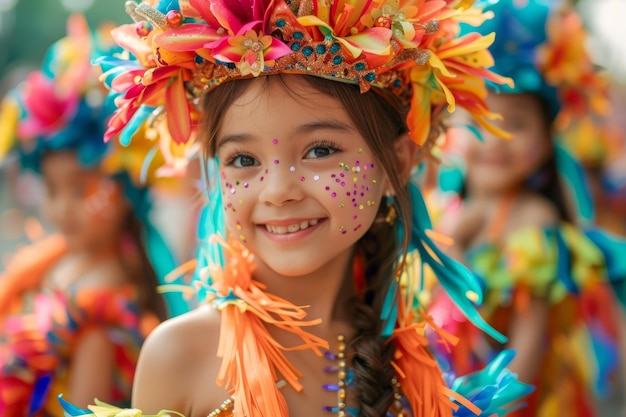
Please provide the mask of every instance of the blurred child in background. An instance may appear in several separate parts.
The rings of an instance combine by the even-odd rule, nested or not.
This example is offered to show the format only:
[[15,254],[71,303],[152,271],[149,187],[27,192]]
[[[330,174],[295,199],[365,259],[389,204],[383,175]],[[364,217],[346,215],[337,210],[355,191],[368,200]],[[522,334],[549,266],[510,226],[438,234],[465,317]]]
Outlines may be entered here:
[[[598,388],[604,391],[608,369],[615,366],[614,327],[600,300],[605,299],[610,304],[608,256],[621,243],[594,230],[585,235],[576,225],[578,217],[591,217],[591,205],[584,197],[584,177],[574,161],[555,141],[556,128],[585,114],[605,115],[608,110],[605,80],[596,74],[584,48],[584,33],[579,18],[573,11],[554,2],[505,0],[489,7],[496,16],[481,27],[485,34],[494,30],[499,34],[492,48],[498,73],[513,78],[516,87],[492,90],[487,99],[490,108],[503,116],[498,127],[513,135],[509,141],[501,141],[483,126],[472,124],[465,132],[465,169],[459,208],[442,220],[442,226],[455,241],[450,252],[468,264],[478,275],[485,290],[485,301],[481,311],[488,322],[510,339],[505,348],[513,348],[518,353],[511,366],[522,381],[535,384],[537,389],[519,415],[546,417],[555,416],[595,416],[589,385],[595,368]],[[505,347],[490,339],[466,337],[451,355],[452,367],[461,374],[472,370]],[[593,331],[596,356],[585,349],[591,344],[588,333]],[[464,319],[457,315],[457,321],[447,325],[463,327]],[[572,193],[566,193],[561,178],[566,178]]]
[[141,184],[146,174],[140,170],[147,148],[138,140],[135,147],[122,148],[115,140],[105,145],[103,139],[109,107],[90,61],[95,50],[110,47],[106,36],[92,36],[83,17],[74,14],[68,21],[68,35],[50,47],[41,70],[31,73],[25,82],[9,93],[2,104],[0,147],[4,158],[9,150],[16,149],[22,169],[38,172],[45,185],[43,213],[58,233],[42,239],[19,251],[13,258],[0,278],[0,415],[8,417],[27,416],[63,416],[54,393],[63,391],[78,404],[84,404],[96,397],[122,405],[129,403],[137,354],[148,332],[169,315],[184,311],[182,299],[171,299],[168,306],[155,288],[174,265],[172,257],[148,218],[150,203],[148,190]]

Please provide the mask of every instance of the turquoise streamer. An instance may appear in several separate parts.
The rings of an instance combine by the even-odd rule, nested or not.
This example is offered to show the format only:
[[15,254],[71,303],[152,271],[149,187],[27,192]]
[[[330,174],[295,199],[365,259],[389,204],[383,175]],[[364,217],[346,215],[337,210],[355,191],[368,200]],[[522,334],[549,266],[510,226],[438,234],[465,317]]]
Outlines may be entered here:
[[[426,230],[432,230],[432,226],[424,200],[416,184],[410,183],[409,188],[413,208],[412,219],[412,226],[410,246],[418,251],[423,264],[429,265],[446,291],[465,316],[477,327],[501,343],[506,343],[507,338],[492,327],[481,317],[476,307],[482,303],[482,290],[475,274],[458,262],[452,259],[442,252],[426,234]],[[478,298],[475,305],[467,296],[468,292],[476,294]],[[431,255],[431,251],[436,257]]]
[[576,203],[578,218],[584,223],[589,223],[593,222],[595,215],[593,201],[586,175],[582,166],[565,148],[558,143],[556,138],[554,147],[555,157],[559,174],[570,192]]

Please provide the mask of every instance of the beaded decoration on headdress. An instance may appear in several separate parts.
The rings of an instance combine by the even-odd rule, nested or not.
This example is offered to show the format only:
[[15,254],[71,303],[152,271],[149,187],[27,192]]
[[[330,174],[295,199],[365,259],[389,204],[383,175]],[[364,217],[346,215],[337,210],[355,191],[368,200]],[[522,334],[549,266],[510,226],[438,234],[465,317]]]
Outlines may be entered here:
[[399,97],[409,110],[407,120],[411,138],[418,144],[426,146],[433,116],[446,107],[452,111],[457,103],[467,109],[480,124],[502,136],[507,136],[488,122],[498,116],[488,111],[485,102],[485,78],[496,85],[511,82],[486,69],[494,63],[487,48],[494,40],[494,34],[483,36],[475,33],[459,38],[459,22],[479,24],[490,16],[470,7],[475,1],[443,0],[356,0],[347,1],[277,0],[212,1],[189,0],[185,1],[127,1],[126,10],[137,23],[120,26],[112,32],[118,44],[133,54],[131,59],[104,58],[100,61],[106,72],[103,78],[115,93],[118,109],[112,118],[105,136],[107,140],[119,134],[124,143],[129,142],[136,130],[146,122],[159,130],[162,151],[171,167],[183,160],[193,139],[199,114],[196,100],[202,93],[228,80],[280,73],[308,74],[359,85],[362,92],[375,88],[384,89]]

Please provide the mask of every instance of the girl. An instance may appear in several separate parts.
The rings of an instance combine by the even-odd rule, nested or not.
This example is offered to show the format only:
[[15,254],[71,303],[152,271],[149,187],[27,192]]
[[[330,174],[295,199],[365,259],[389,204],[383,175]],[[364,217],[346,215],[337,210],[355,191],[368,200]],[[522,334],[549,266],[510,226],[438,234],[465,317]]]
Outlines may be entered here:
[[138,141],[135,147],[140,149],[106,145],[101,141],[108,109],[103,105],[104,95],[90,64],[91,51],[103,45],[105,38],[92,38],[84,18],[74,15],[68,22],[68,36],[51,46],[43,70],[31,73],[23,85],[9,94],[3,105],[3,136],[0,140],[4,151],[16,144],[22,168],[40,173],[46,188],[43,211],[58,232],[17,253],[0,280],[0,414],[4,416],[62,416],[63,412],[53,394],[61,390],[79,404],[87,404],[95,395],[122,406],[129,403],[131,385],[139,348],[148,332],[166,316],[165,304],[156,290],[158,281],[143,244],[149,237],[151,253],[160,255],[159,271],[172,268],[168,252],[147,220],[149,201],[146,189],[138,188],[139,179],[133,164],[145,152]]
[[[419,192],[408,180],[420,150],[425,153],[436,136],[441,111],[456,101],[466,105],[482,123],[488,124],[481,96],[486,76],[496,82],[506,81],[482,68],[491,59],[484,49],[492,38],[472,35],[456,39],[461,11],[440,1],[386,2],[210,1],[126,4],[137,24],[120,27],[113,36],[135,55],[136,61],[104,60],[102,64],[118,66],[106,74],[118,95],[118,110],[111,120],[109,134],[129,138],[148,116],[153,126],[167,126],[172,142],[166,152],[197,134],[201,141],[213,190],[200,224],[201,240],[196,288],[208,303],[155,329],[142,350],[135,381],[132,413],[202,416],[318,416],[324,414],[359,416],[412,415],[416,416],[503,415],[511,401],[528,390],[503,368],[510,358],[502,356],[486,371],[459,382],[447,374],[445,380],[423,334],[432,323],[420,300],[420,271],[423,260],[439,277],[468,315],[487,332],[472,303],[481,299],[472,275],[440,253],[424,230],[430,226]],[[90,410],[113,414],[120,411],[101,403]],[[91,413],[63,403],[71,416]],[[441,343],[453,342],[454,336],[441,333]],[[480,19],[480,12],[468,16]]]
[[[593,73],[591,63],[583,50],[584,38],[580,22],[572,11],[552,9],[543,1],[502,1],[491,8],[497,17],[482,29],[486,32],[506,27],[492,48],[498,71],[515,79],[515,88],[490,93],[486,102],[503,116],[501,128],[512,134],[511,141],[502,141],[477,126],[483,142],[468,137],[465,152],[466,168],[461,207],[453,226],[447,231],[456,243],[452,250],[478,274],[485,289],[485,303],[481,311],[489,323],[510,338],[507,346],[518,353],[511,366],[522,381],[536,384],[537,390],[529,400],[529,407],[519,415],[546,416],[593,416],[594,412],[587,386],[597,358],[600,372],[598,382],[605,382],[607,368],[614,364],[614,346],[604,344],[609,334],[604,323],[597,323],[611,298],[601,281],[607,281],[603,241],[598,239],[598,246],[573,225],[572,201],[567,198],[560,183],[557,167],[564,168],[568,158],[552,141],[555,129],[567,119],[575,120],[584,112],[602,113],[606,98],[602,79]],[[461,374],[473,370],[503,347],[481,337],[465,337],[451,356],[453,369]],[[607,349],[601,358],[586,352],[584,319],[594,324],[594,350]],[[467,334],[462,318],[456,315],[458,322],[448,323],[448,329]],[[597,232],[590,232],[593,239],[599,236]],[[571,170],[565,174],[573,181]]]

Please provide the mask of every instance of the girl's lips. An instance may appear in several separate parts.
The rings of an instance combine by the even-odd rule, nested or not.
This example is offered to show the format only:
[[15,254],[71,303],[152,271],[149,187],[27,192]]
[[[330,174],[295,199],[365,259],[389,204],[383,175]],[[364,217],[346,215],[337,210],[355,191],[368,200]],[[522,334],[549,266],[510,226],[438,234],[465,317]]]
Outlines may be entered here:
[[303,238],[314,232],[326,219],[295,220],[270,222],[256,225],[269,239],[278,242],[292,242]]

